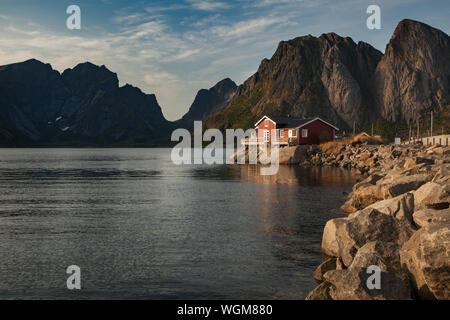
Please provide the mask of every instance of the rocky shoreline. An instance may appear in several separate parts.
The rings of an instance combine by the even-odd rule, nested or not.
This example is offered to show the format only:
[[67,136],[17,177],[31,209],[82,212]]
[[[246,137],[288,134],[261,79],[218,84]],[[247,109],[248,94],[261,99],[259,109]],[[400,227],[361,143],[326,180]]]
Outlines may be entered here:
[[[344,145],[334,152],[326,151],[319,147],[308,147],[301,150],[297,159],[300,165],[325,166],[332,166],[357,169],[361,174],[361,180],[355,184],[345,203],[341,208],[346,217],[329,220],[325,226],[322,240],[323,262],[314,273],[314,278],[319,285],[308,295],[307,300],[335,300],[450,299],[450,176],[447,172],[450,168],[450,147],[413,145],[405,146],[383,145],[350,145]],[[380,272],[380,288],[369,288],[367,282],[372,273],[368,268],[372,266],[377,266]]]

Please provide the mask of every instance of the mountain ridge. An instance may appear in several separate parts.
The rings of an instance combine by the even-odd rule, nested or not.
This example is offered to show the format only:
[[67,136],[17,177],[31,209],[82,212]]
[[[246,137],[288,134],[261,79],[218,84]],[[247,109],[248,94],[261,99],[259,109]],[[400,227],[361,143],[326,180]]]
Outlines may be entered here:
[[7,65],[0,68],[0,144],[8,146],[68,146],[75,145],[102,146],[152,144],[160,139],[166,140],[172,124],[165,119],[154,94],[145,94],[139,89],[128,84],[119,88],[118,76],[103,66],[97,66],[88,62],[82,63],[61,73],[52,69],[51,65],[43,63],[34,58],[23,62]]
[[[340,36],[333,32],[316,37],[309,35],[280,42],[271,59],[263,59],[256,73],[239,86],[235,95],[227,108],[207,119],[207,127],[251,127],[254,121],[264,114],[303,117],[319,116],[336,124],[344,130],[349,130],[356,122],[361,129],[376,121],[397,122],[394,126],[412,124],[426,112],[433,110],[442,115],[444,125],[449,125],[450,90],[450,66],[450,47],[448,35],[440,30],[414,20],[405,19],[400,21],[389,43],[387,43],[385,55],[367,43],[361,41],[356,44],[351,38]],[[406,49],[410,54],[402,54]]]
[[348,130],[356,123],[361,128],[375,122],[394,123],[396,131],[398,125],[423,121],[432,110],[443,127],[450,126],[450,37],[442,31],[415,20],[406,19],[400,21],[383,53],[362,41],[356,43],[349,37],[343,37],[333,32],[317,36],[307,35],[280,42],[271,59],[263,59],[256,72],[239,86],[227,77],[210,88],[199,90],[189,109],[181,119],[172,122],[165,119],[155,94],[147,94],[132,85],[119,86],[118,76],[104,65],[98,66],[89,62],[81,63],[60,73],[49,64],[33,59],[0,67],[0,146],[149,146],[168,145],[171,131],[177,128],[192,130],[193,121],[203,120],[207,128],[249,128],[263,114],[306,118],[318,116],[340,127],[343,131]]

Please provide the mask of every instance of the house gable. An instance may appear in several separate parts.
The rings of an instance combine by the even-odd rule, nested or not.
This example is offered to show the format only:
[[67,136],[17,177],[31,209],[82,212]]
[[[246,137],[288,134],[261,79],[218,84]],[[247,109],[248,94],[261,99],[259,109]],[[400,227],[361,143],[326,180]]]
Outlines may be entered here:
[[267,119],[268,120],[272,122],[272,123],[276,125],[276,122],[267,116],[262,117],[258,122],[256,122],[254,126],[257,127],[258,127],[261,122]]
[[308,125],[316,121],[320,121],[325,124],[334,129],[337,131],[339,131],[339,128],[338,128],[333,125],[332,125],[324,120],[318,117],[315,118],[303,124],[296,128],[298,128],[299,129]]

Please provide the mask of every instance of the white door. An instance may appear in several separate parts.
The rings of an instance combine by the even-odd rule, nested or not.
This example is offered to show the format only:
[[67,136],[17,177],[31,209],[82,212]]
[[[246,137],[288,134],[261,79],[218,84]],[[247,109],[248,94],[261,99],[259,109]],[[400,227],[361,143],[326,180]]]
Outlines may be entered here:
[[269,130],[265,130],[264,133],[264,141],[265,143],[269,143],[270,141],[270,135]]

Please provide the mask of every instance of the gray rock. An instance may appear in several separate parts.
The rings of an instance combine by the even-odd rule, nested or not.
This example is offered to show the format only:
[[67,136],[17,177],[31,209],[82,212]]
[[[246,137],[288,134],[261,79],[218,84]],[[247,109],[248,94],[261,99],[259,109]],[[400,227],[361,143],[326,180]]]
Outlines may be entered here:
[[369,206],[368,208],[372,208],[376,209],[381,212],[392,216],[398,219],[402,219],[407,221],[412,224],[413,220],[412,216],[414,211],[414,197],[413,193],[407,193],[391,199],[383,200]]
[[353,268],[355,269],[337,270],[329,271],[324,276],[325,281],[331,284],[328,288],[329,294],[333,300],[407,300],[412,299],[411,289],[407,280],[396,273],[390,272],[381,272],[380,275],[381,284],[380,289],[370,289],[367,285],[368,279],[372,274],[367,273],[367,269],[363,268]]
[[413,215],[413,219],[415,224],[419,227],[424,227],[430,224],[435,216],[436,213],[440,212],[440,211],[432,209],[421,209],[423,210],[416,211]]
[[404,270],[408,275],[412,283],[417,296],[421,299],[437,299],[450,300],[450,222],[444,222],[442,223],[433,223],[418,230],[411,238],[408,242],[404,244],[400,251],[401,263]]
[[420,187],[419,189],[414,192],[415,202],[415,206],[416,210],[428,208],[429,209],[436,209],[440,210],[449,208],[450,196],[450,184],[446,184],[442,185],[438,183],[434,182],[429,182]]
[[[371,260],[370,256],[373,256],[381,258],[380,260],[385,263],[387,267],[386,269],[390,271],[394,271],[401,274],[402,270],[400,260],[400,255],[399,253],[400,247],[398,244],[391,242],[373,241],[367,243],[359,249],[351,266],[356,267],[354,266],[367,267],[372,264],[368,264]],[[357,257],[359,261],[355,263]],[[362,259],[358,257],[362,255]]]
[[431,180],[433,176],[429,174],[415,174],[417,175],[407,176],[390,177],[390,181],[386,178],[381,180],[377,182],[377,186],[379,186],[381,195],[382,195],[383,199],[393,198],[405,193],[415,190]]
[[407,241],[415,231],[409,223],[378,211],[372,208],[368,208],[352,214],[346,218],[339,218],[328,221],[325,227],[322,240],[322,250],[326,255],[334,257],[341,257],[345,265],[349,268],[358,250],[367,243],[373,241],[393,242],[396,244],[401,245]]

